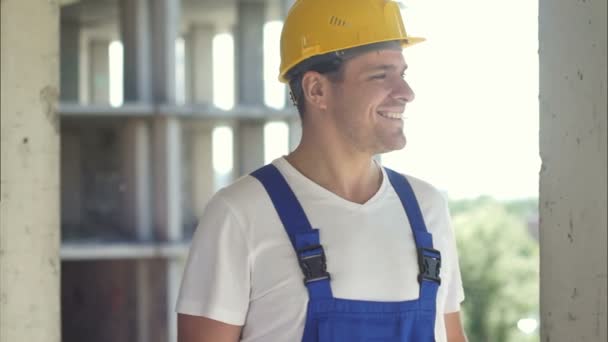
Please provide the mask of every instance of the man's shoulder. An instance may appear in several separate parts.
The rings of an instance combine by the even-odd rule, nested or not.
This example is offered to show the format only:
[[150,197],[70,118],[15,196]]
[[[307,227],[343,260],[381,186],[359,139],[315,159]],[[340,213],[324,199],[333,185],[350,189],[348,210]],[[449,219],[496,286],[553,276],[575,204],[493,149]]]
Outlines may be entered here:
[[250,223],[255,222],[261,217],[267,216],[275,210],[272,202],[269,196],[261,182],[250,174],[247,174],[240,177],[228,185],[218,190],[212,197],[207,204],[206,214],[220,216],[227,214],[234,216],[240,222],[243,227],[247,227]]
[[412,188],[419,202],[425,202],[429,203],[433,205],[444,205],[447,199],[447,195],[432,184],[426,181],[411,175],[407,174],[401,173],[402,176],[406,177]]
[[426,224],[427,230],[435,235],[435,243],[442,245],[453,239],[451,228],[447,194],[428,182],[419,178],[406,174],[402,174],[409,182],[415,194],[418,203]]
[[263,187],[259,181],[250,175],[244,175],[239,178],[228,185],[218,190],[214,197],[216,199],[220,199],[232,207],[241,208],[247,207],[248,204],[259,202],[263,197],[267,196]]

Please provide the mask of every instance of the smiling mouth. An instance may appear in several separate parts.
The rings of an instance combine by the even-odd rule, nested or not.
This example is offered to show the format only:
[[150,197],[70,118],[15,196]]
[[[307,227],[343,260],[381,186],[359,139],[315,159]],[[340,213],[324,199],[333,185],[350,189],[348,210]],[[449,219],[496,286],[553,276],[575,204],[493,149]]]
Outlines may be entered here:
[[396,119],[394,120],[402,119],[403,117],[403,113],[395,112],[390,112],[378,111],[377,113],[381,116],[390,119]]

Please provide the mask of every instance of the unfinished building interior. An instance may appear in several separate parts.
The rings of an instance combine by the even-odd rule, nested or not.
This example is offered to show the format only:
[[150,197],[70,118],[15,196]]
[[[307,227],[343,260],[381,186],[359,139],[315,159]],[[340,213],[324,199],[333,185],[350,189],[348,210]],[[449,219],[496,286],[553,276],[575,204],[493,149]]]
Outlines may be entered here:
[[[281,150],[296,147],[301,133],[297,112],[283,89],[278,106],[270,106],[264,96],[264,24],[282,19],[293,0],[122,0],[2,1],[2,244],[0,255],[3,279],[0,341],[140,341],[176,341],[177,330],[174,306],[189,241],[205,203],[218,188],[266,163],[264,141],[268,123],[279,123],[285,138]],[[540,144],[543,163],[540,188],[541,300],[541,331],[544,341],[606,341],[606,122],[606,1],[576,2],[540,0]],[[226,60],[219,73],[213,71],[217,38],[233,37],[234,61]],[[117,98],[110,86],[113,50],[122,51],[122,90]],[[234,82],[234,98],[220,99],[214,92],[214,82]],[[30,223],[20,223],[19,215],[39,216],[44,230],[23,235]],[[41,127],[41,138],[30,138],[24,151],[22,127]],[[584,71],[584,82],[561,82],[560,69],[573,77]],[[39,81],[19,78],[30,70],[55,70],[41,75]],[[57,198],[57,204],[30,210],[29,202]],[[45,170],[57,168],[57,179],[30,171],[39,164]],[[572,216],[577,223],[579,240],[574,245],[565,237],[572,232]],[[33,36],[34,53],[17,42],[28,34]],[[19,162],[28,158],[47,158],[42,164]],[[57,103],[56,128],[48,117]],[[589,140],[567,140],[588,133]],[[576,286],[578,297],[565,300]],[[33,29],[15,32],[21,23]],[[25,65],[14,60],[28,55]],[[20,116],[20,112],[36,114]]]

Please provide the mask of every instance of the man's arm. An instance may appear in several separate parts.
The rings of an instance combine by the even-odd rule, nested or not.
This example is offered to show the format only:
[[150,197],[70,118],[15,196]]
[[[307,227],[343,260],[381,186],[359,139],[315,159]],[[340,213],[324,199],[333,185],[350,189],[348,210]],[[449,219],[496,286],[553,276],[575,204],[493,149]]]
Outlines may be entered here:
[[460,311],[455,311],[457,312],[448,313],[444,315],[445,325],[446,329],[446,333],[448,342],[467,342],[466,335],[462,326],[460,315]]
[[235,342],[239,341],[242,327],[228,324],[208,318],[183,314],[178,314],[178,342]]

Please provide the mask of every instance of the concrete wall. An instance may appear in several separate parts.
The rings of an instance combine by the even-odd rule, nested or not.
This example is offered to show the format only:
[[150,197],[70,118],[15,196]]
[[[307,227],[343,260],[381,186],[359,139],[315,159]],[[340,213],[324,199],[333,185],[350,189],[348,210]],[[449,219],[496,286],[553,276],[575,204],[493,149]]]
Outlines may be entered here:
[[0,256],[0,341],[60,342],[59,251],[59,128],[56,107],[59,94],[59,6],[57,1],[39,0],[1,0],[1,138]]
[[605,0],[540,0],[540,148],[542,167],[540,175],[541,313],[541,341],[606,341],[607,299],[607,99],[607,6]]

